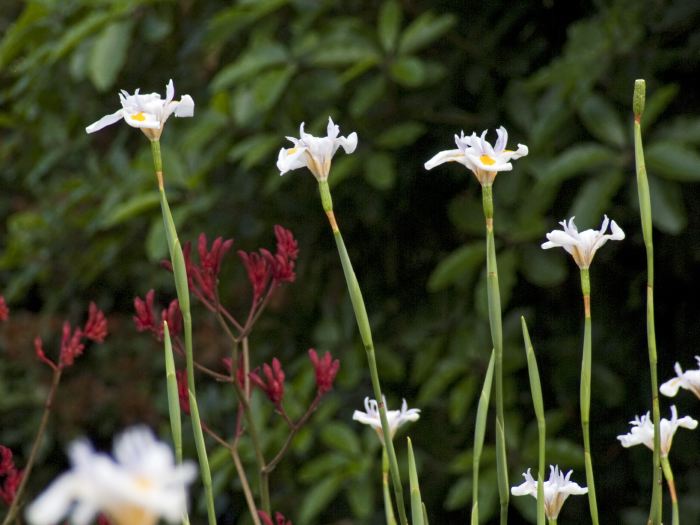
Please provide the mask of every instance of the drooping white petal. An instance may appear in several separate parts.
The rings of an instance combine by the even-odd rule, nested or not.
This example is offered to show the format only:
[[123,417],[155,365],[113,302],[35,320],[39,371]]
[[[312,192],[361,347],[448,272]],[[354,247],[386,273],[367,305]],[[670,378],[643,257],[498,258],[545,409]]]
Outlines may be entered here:
[[[671,397],[675,396],[677,394],[679,387],[690,391],[700,398],[700,369],[688,370],[684,372],[679,363],[676,363],[674,367],[677,377],[671,379],[662,384],[659,391],[664,395]],[[698,364],[700,367],[700,359],[697,355],[695,360],[698,360]]]
[[[653,451],[654,431],[653,422],[648,411],[646,414],[631,421],[632,428],[628,434],[616,436],[623,447],[627,448],[637,445],[642,444]],[[694,429],[698,426],[698,422],[689,415],[679,419],[677,416],[677,410],[675,406],[671,406],[671,412],[672,416],[670,420],[662,418],[660,422],[660,442],[661,448],[660,452],[663,457],[667,457],[671,449],[673,438],[677,429],[681,427],[689,429]]]
[[458,149],[454,150],[448,150],[442,151],[437,154],[429,160],[424,165],[426,170],[430,170],[433,168],[446,162],[461,162],[464,166],[464,155],[462,151]]
[[[581,269],[585,269],[589,268],[597,250],[601,247],[609,240],[622,240],[625,236],[622,230],[615,221],[611,221],[605,216],[600,230],[595,230],[591,229],[580,232],[577,230],[573,217],[568,221],[561,221],[560,224],[564,230],[555,230],[546,234],[548,241],[541,245],[543,249],[547,249],[555,247],[562,247],[573,256],[576,263]],[[609,224],[611,228],[611,234],[605,234]]]
[[[365,412],[357,410],[353,412],[353,419],[363,424],[370,426],[376,430],[381,439],[383,439],[383,432],[378,404],[376,400],[366,397],[364,402]],[[391,438],[395,435],[398,429],[405,424],[409,422],[416,422],[420,417],[420,409],[409,409],[406,400],[404,399],[400,410],[387,410],[387,419],[390,428]],[[386,407],[385,399],[384,403]]]
[[176,102],[174,113],[176,117],[192,117],[194,113],[194,101],[190,95],[183,95],[178,103]]
[[120,109],[114,113],[105,116],[85,128],[87,134],[93,133],[102,129],[105,127],[115,123],[123,118],[124,109]]
[[307,166],[306,148],[302,147],[295,147],[293,148],[282,148],[278,154],[277,167],[280,172],[280,175],[284,175],[286,172]]
[[[553,519],[557,518],[566,499],[571,495],[582,495],[588,493],[588,488],[579,486],[576,482],[569,481],[573,471],[570,470],[565,476],[558,466],[550,466],[550,475],[548,480],[543,482],[544,503],[546,518]],[[518,496],[529,495],[537,499],[538,494],[538,482],[532,477],[530,469],[523,475],[526,481],[522,484],[511,488],[511,494]]]

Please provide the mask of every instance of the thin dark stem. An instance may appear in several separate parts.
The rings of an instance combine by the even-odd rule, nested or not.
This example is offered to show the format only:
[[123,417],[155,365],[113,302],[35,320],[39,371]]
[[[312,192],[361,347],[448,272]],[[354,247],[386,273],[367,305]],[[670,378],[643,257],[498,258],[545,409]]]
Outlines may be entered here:
[[[193,361],[194,367],[203,373],[210,376],[214,379],[219,382],[230,382],[231,378],[224,374],[219,373],[201,364],[196,361]],[[182,342],[176,339],[174,345],[179,355],[183,356],[185,355],[184,350],[182,347]]]
[[62,374],[62,368],[60,365],[53,368],[53,374],[50,389],[44,405],[44,410],[31,450],[29,457],[23,472],[22,479],[18,488],[14,499],[1,525],[9,525],[13,520],[19,509],[21,499],[25,489],[38,453],[46,428],[50,415],[54,399]]

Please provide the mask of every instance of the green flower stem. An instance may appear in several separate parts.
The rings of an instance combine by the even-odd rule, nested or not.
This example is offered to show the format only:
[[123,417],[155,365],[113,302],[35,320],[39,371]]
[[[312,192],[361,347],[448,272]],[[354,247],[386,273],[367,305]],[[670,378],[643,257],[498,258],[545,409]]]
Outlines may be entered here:
[[374,395],[378,404],[383,436],[383,443],[387,450],[393,487],[401,525],[408,524],[399,469],[379,380],[374,347],[369,321],[361,291],[341,234],[334,216],[331,196],[327,181],[319,181],[319,188],[323,208],[328,218],[335,240],[347,286],[360,334],[366,353]]
[[647,258],[647,334],[652,400],[652,416],[654,427],[653,471],[652,499],[650,509],[649,523],[660,525],[662,517],[661,461],[660,454],[660,416],[655,329],[654,306],[654,264],[651,207],[649,186],[646,171],[641,132],[641,120],[644,109],[645,95],[645,80],[636,80],[633,99],[634,121],[634,135],[636,170],[641,223]]
[[557,519],[555,518],[549,518],[548,521],[548,525],[557,525]]
[[679,525],[679,515],[678,502],[673,473],[669,461],[667,457],[662,457],[661,462],[663,473],[668,485],[672,506],[672,525]]
[[183,319],[187,376],[191,400],[191,419],[202,479],[206,494],[207,502],[208,521],[210,525],[216,525],[210,469],[200,421],[195,391],[195,386],[192,341],[192,323],[190,307],[190,299],[184,257],[167,199],[164,185],[161,151],[159,141],[155,140],[151,142],[156,177],[158,182],[158,187],[166,237],[172,265],[175,284],[179,305]]
[[383,448],[382,455],[382,479],[383,495],[385,511],[385,517],[386,525],[396,525],[396,520],[393,508],[393,503],[391,497],[389,485],[389,461],[385,448]]
[[592,355],[591,332],[590,291],[590,284],[589,269],[581,269],[581,283],[584,305],[584,336],[580,388],[580,404],[582,428],[584,445],[584,455],[590,512],[593,525],[598,525],[598,514],[593,469],[590,448],[590,410]]
[[546,430],[546,425],[542,392],[541,387],[541,383],[533,347],[530,338],[525,318],[521,316],[521,323],[527,359],[530,384],[534,408],[536,416],[538,428],[538,482],[537,505],[537,525],[545,525],[544,484],[545,456]]
[[479,525],[479,520],[478,492],[479,484],[479,473],[481,456],[484,442],[488,412],[488,408],[492,383],[494,368],[495,352],[492,350],[491,356],[489,362],[478,404],[474,437],[473,460],[472,508],[470,525]]
[[[175,363],[168,325],[166,321],[163,322],[164,346],[168,406],[171,427],[171,431],[175,452],[176,460],[178,464],[182,464],[183,456],[181,418]],[[183,525],[189,525],[189,517],[187,511],[185,511],[182,518]]]
[[482,200],[486,226],[487,276],[487,293],[489,313],[489,322],[495,358],[496,422],[496,457],[500,507],[500,525],[507,525],[508,521],[509,486],[505,434],[503,388],[503,341],[500,296],[498,277],[493,224],[494,211],[493,207],[492,184],[482,184]]

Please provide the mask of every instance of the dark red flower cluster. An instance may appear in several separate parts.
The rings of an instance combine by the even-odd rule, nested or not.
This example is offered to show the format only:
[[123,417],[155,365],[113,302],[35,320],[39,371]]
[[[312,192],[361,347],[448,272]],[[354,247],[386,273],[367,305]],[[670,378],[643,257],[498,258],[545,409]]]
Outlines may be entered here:
[[[239,363],[237,367],[236,374],[236,379],[238,384],[240,388],[244,388],[245,384],[245,372],[242,360],[243,359],[239,359]],[[232,358],[228,357],[221,359],[222,363],[230,375],[232,371]]]
[[221,265],[224,257],[233,245],[233,239],[224,239],[219,236],[213,241],[210,251],[207,247],[207,236],[201,232],[198,239],[198,246],[199,264],[195,264],[191,258],[191,243],[187,242],[183,248],[189,287],[193,294],[211,303],[216,302],[218,282]]
[[263,391],[276,407],[281,408],[281,403],[284,396],[284,385],[285,375],[280,362],[277,358],[273,358],[271,366],[266,363],[263,366],[264,380],[260,377],[258,368],[249,374],[250,380]]
[[10,310],[6,303],[4,296],[0,295],[0,321],[6,321],[9,317]]
[[103,312],[98,308],[94,302],[90,302],[88,318],[83,328],[78,327],[73,328],[68,321],[64,322],[62,330],[62,336],[58,363],[53,362],[50,358],[47,357],[43,348],[43,340],[38,335],[34,341],[35,351],[39,359],[54,369],[72,366],[76,358],[83,354],[85,346],[85,339],[98,343],[102,343],[108,334],[107,322]]
[[136,314],[133,318],[136,327],[139,332],[150,331],[158,341],[163,341],[163,321],[168,322],[168,327],[171,337],[175,337],[182,332],[182,316],[177,299],[173,299],[170,303],[168,307],[162,310],[160,316],[156,318],[154,306],[155,292],[152,288],[147,293],[145,297],[145,301],[139,297],[134,298],[134,306]]
[[271,517],[266,512],[262,510],[258,510],[258,513],[264,525],[293,525],[291,520],[287,520],[284,515],[279,512],[275,512],[275,521],[273,522]]
[[188,415],[190,414],[190,407],[189,394],[187,374],[186,370],[176,370],[176,376],[178,391],[178,395],[180,407],[181,411]]
[[308,350],[309,357],[314,367],[317,387],[317,392],[319,396],[323,395],[332,389],[335,378],[340,367],[340,363],[338,359],[333,360],[330,352],[326,352],[320,360],[314,348]]
[[277,241],[277,249],[275,255],[266,249],[262,248],[257,252],[251,252],[237,251],[247,271],[249,280],[253,289],[253,304],[257,303],[269,288],[278,284],[288,282],[294,282],[296,276],[294,271],[295,263],[299,253],[298,244],[291,232],[279,225],[275,225],[274,230]]
[[18,470],[14,464],[13,455],[9,448],[0,445],[0,501],[3,501],[5,505],[10,506],[14,499],[18,488],[22,479],[22,471]]

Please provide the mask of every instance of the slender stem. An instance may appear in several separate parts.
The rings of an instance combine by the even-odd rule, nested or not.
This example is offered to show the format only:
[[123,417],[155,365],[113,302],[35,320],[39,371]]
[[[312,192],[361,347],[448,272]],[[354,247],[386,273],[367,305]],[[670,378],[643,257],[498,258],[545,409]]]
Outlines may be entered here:
[[584,445],[584,455],[590,512],[593,525],[598,525],[598,512],[590,444],[590,410],[591,388],[592,352],[591,335],[590,284],[589,269],[581,269],[581,282],[584,306],[584,334],[580,389],[580,404],[582,428]]
[[478,503],[479,485],[479,476],[480,462],[484,443],[489,403],[493,377],[495,356],[493,349],[492,351],[478,404],[474,436],[473,459],[472,509],[471,514],[471,525],[479,525],[479,507]]
[[382,439],[388,455],[392,482],[401,525],[408,525],[400,474],[384,401],[380,384],[371,330],[361,290],[334,215],[331,196],[327,181],[319,181],[319,189],[323,208],[326,214],[334,236],[348,290],[361,337],[366,353],[374,395],[377,400],[384,439]]
[[503,343],[500,295],[495,247],[493,220],[494,214],[493,207],[492,184],[482,184],[482,200],[486,229],[487,275],[487,293],[489,313],[489,322],[495,358],[496,424],[496,455],[500,508],[500,525],[507,525],[508,519],[509,488],[505,431],[503,389]]
[[250,515],[255,525],[261,525],[255,501],[242,463],[236,446],[231,448],[231,453],[244,494]]
[[184,257],[165,192],[160,144],[158,140],[152,140],[151,145],[164,225],[179,305],[183,319],[185,342],[185,351],[187,374],[191,408],[190,414],[202,480],[207,500],[208,524],[216,525],[211,476],[206,449],[200,425],[195,386],[193,350],[192,345],[192,321],[190,307],[190,297]]
[[645,80],[636,80],[633,100],[634,118],[634,135],[636,170],[641,223],[646,251],[647,263],[647,334],[652,402],[652,416],[654,427],[653,474],[652,499],[650,509],[649,522],[655,525],[660,525],[662,517],[662,503],[660,441],[660,416],[655,329],[654,306],[654,266],[652,216],[649,186],[646,172],[641,131],[641,120],[644,108],[645,92]]
[[[207,375],[218,382],[230,382],[231,380],[229,376],[222,374],[211,369],[199,363],[198,361],[194,360],[193,362],[194,368]],[[177,351],[178,355],[185,356],[185,351],[183,347],[182,341],[176,338],[174,342],[173,348]]]
[[32,470],[37,458],[38,452],[46,430],[56,392],[59,385],[62,373],[62,366],[59,365],[52,368],[53,372],[51,384],[44,406],[44,410],[32,446],[29,457],[22,474],[22,478],[12,502],[1,525],[9,525],[14,519],[19,509],[20,503]]
[[664,476],[668,485],[668,487],[672,505],[672,525],[679,525],[679,516],[678,501],[673,473],[669,461],[667,457],[661,457],[661,463]]
[[389,484],[389,461],[385,448],[382,449],[382,485],[384,504],[386,525],[396,525],[396,520],[393,508],[393,504]]
[[548,521],[548,525],[557,525],[557,519],[555,518],[549,518]]

